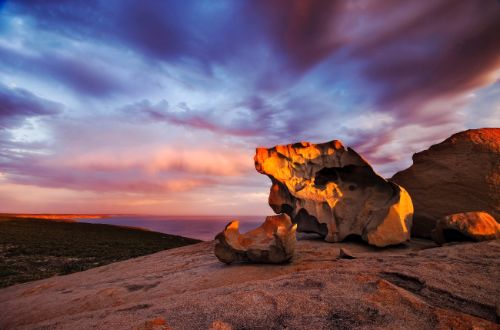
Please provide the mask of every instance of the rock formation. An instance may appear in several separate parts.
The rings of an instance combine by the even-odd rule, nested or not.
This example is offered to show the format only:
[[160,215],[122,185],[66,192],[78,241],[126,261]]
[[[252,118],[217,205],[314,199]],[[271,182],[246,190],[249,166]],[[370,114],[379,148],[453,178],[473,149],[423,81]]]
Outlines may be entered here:
[[476,211],[486,211],[498,220],[500,216],[500,128],[484,128],[464,131],[453,135],[441,143],[431,146],[428,150],[413,154],[413,165],[407,169],[394,175],[392,181],[404,187],[411,195],[415,210],[412,235],[429,238],[432,230],[435,226],[437,221],[444,216],[456,213]]
[[465,240],[482,241],[496,239],[500,238],[500,226],[492,216],[485,212],[467,212],[465,213],[459,213],[443,217],[437,224],[435,229],[431,233],[433,240],[440,244],[452,241],[461,241]]
[[238,229],[239,225],[239,221],[233,221],[227,225],[223,232],[219,233],[216,237],[217,243],[215,247],[215,254],[218,259],[223,262],[229,264],[233,262],[244,261],[260,263],[282,263],[290,260],[293,256],[296,239],[295,235],[296,231],[296,225],[293,225],[289,217],[285,214],[273,216],[268,216],[263,224],[258,228],[241,235]]
[[268,176],[272,182],[269,198],[269,204],[275,213],[287,213],[298,226],[297,230],[303,232],[313,232],[322,235],[327,241],[334,242],[340,241],[350,235],[359,235],[370,244],[381,246],[401,243],[409,239],[412,220],[413,207],[410,197],[404,189],[393,183],[387,181],[375,173],[369,164],[351,148],[345,148],[340,141],[335,140],[321,144],[314,144],[306,142],[276,146],[272,148],[258,148],[254,159],[257,171]]

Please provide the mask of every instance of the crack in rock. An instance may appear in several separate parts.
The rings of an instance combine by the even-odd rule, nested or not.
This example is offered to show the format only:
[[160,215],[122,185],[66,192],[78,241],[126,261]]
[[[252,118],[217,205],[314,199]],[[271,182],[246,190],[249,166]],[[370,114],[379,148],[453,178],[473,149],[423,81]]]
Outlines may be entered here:
[[467,314],[494,322],[500,322],[499,317],[497,315],[495,306],[488,305],[455,295],[448,291],[427,285],[425,281],[415,276],[410,275],[397,272],[383,272],[379,275],[385,280],[420,297],[429,304],[435,307],[445,308],[453,310],[458,312]]

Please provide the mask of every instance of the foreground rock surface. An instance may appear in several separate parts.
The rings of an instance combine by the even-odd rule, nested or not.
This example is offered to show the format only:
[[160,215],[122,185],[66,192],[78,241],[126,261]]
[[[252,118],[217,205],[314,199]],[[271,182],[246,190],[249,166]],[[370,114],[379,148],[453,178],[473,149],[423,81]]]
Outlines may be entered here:
[[244,234],[239,234],[239,221],[233,221],[226,226],[223,232],[219,233],[216,237],[217,242],[214,251],[217,258],[222,262],[229,264],[235,262],[276,263],[283,263],[289,261],[293,256],[295,248],[296,236],[296,225],[293,225],[288,215],[284,214],[273,216],[268,216],[263,224],[257,228]]
[[458,213],[444,217],[437,223],[436,228],[432,231],[431,235],[434,241],[441,244],[448,242],[460,240],[466,240],[481,241],[499,239],[500,237],[500,226],[492,216],[485,212],[468,212],[464,213]]
[[341,241],[350,235],[358,235],[371,244],[379,247],[401,243],[409,240],[413,209],[411,198],[405,190],[397,185],[387,181],[374,172],[370,165],[352,149],[344,147],[340,141],[335,140],[330,142],[319,144],[304,142],[287,145],[281,145],[270,148],[258,148],[254,159],[257,171],[268,176],[272,182],[269,198],[269,204],[275,213],[287,213],[298,226],[297,231],[318,233],[324,237],[326,241],[335,242]]
[[[296,255],[289,265],[221,264],[213,254],[214,242],[207,242],[162,252],[77,273],[14,286],[0,290],[0,329],[204,329],[222,327],[236,329],[260,328],[271,329],[460,329],[498,329],[496,308],[499,304],[500,290],[498,283],[500,264],[500,241],[494,241],[454,245],[434,248],[434,242],[414,240],[407,246],[390,247],[382,250],[354,242],[334,243],[298,240],[296,248]],[[337,259],[341,247],[349,249],[357,258],[353,260]]]
[[440,143],[432,146],[427,150],[417,153],[413,155],[413,165],[407,169],[394,175],[392,180],[407,189],[411,196],[415,210],[412,235],[422,237],[429,237],[438,220],[444,216],[456,213],[476,211],[486,211],[498,220],[500,219],[500,128],[483,128],[469,130],[457,133]]

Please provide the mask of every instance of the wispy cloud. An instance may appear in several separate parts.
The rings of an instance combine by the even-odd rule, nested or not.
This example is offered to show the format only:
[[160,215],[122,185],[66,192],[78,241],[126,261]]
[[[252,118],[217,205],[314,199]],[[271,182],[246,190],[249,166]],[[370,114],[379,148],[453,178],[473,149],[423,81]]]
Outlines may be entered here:
[[[224,213],[224,207],[238,209],[230,199],[236,196],[253,196],[267,190],[267,180],[254,172],[252,162],[253,148],[306,140],[318,142],[339,138],[370,160],[378,171],[387,176],[409,164],[412,154],[442,140],[458,130],[481,126],[497,125],[498,86],[500,42],[498,38],[500,7],[496,0],[474,1],[364,1],[294,0],[193,2],[189,1],[165,2],[91,1],[8,1],[0,10],[4,14],[0,29],[0,168],[4,186],[11,185],[12,196],[0,198],[14,205],[22,205],[22,190],[32,189],[41,201],[66,195],[85,196],[84,208],[110,210],[113,204],[128,209],[166,211],[191,205],[205,205],[210,212]],[[251,208],[267,214],[267,205],[259,206],[252,200]],[[42,208],[43,203],[30,200],[33,210]]]
[[34,117],[55,115],[61,112],[63,108],[61,104],[39,97],[33,93],[25,89],[17,87],[9,87],[0,83],[0,129],[14,128],[22,124],[25,119]]

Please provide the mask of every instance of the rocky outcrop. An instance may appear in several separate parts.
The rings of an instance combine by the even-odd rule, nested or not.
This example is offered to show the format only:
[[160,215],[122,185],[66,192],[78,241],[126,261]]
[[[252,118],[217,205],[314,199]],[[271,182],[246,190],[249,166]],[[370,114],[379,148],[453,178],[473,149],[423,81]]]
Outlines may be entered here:
[[269,204],[275,213],[287,213],[298,226],[297,230],[303,232],[313,232],[322,235],[327,241],[334,242],[340,241],[350,235],[358,235],[372,245],[383,246],[402,243],[409,239],[413,209],[412,202],[408,194],[403,188],[380,177],[365,160],[352,149],[344,147],[340,141],[335,140],[328,143],[316,144],[305,142],[287,145],[281,145],[270,148],[258,148],[254,159],[257,171],[268,176],[272,182],[269,198]]
[[296,233],[296,225],[293,225],[289,217],[285,214],[273,216],[268,216],[263,224],[258,228],[243,234],[239,234],[239,221],[233,221],[226,226],[223,232],[219,233],[216,237],[217,243],[215,247],[215,255],[221,261],[227,264],[235,262],[274,263],[281,263],[289,261],[292,257],[295,249]]
[[419,237],[429,237],[438,220],[447,215],[464,212],[479,211],[486,211],[498,220],[500,216],[500,128],[485,128],[469,130],[455,134],[441,143],[431,146],[428,150],[413,154],[413,165],[407,169],[394,175],[392,181],[404,187],[411,195],[415,210],[412,234]]
[[[225,267],[213,256],[214,242],[206,242],[169,250],[68,275],[54,277],[0,289],[0,329],[209,329],[342,329],[498,329],[497,308],[499,301],[498,271],[500,267],[500,240],[431,248],[435,246],[432,242],[419,240],[400,247],[380,249],[356,242],[328,243],[316,240],[299,240],[291,263],[284,265],[268,265],[244,264]],[[351,260],[337,258],[340,248],[347,248],[358,258]]]
[[440,244],[452,241],[461,241],[465,240],[482,241],[496,239],[500,238],[500,226],[492,216],[485,212],[468,212],[464,213],[459,213],[443,217],[437,224],[435,229],[431,232],[432,239],[436,242]]

